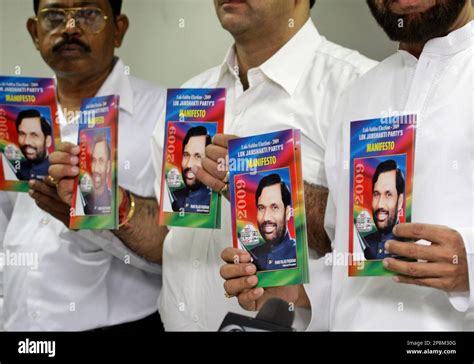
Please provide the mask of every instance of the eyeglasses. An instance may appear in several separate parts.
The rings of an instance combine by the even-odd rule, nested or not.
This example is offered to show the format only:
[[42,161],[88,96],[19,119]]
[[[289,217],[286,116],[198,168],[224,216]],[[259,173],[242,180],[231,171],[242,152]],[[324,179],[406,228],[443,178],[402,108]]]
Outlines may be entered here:
[[[78,8],[45,8],[40,11],[36,19],[45,32],[49,32],[53,31],[63,26],[70,27],[78,27],[88,33],[97,34],[104,30],[108,16],[104,15],[103,11],[100,8],[84,7]],[[69,19],[73,19],[71,25]]]

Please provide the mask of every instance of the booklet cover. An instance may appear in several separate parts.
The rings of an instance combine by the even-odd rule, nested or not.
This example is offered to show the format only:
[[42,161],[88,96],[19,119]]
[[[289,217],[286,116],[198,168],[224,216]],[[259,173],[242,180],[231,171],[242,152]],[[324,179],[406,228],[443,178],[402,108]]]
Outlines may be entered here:
[[234,247],[244,249],[251,255],[253,262],[257,267],[258,287],[268,287],[309,283],[308,260],[308,252],[304,198],[304,188],[301,165],[301,150],[300,131],[290,129],[281,131],[231,140],[229,146],[230,189],[233,243]]
[[0,190],[6,190],[26,193],[29,189],[28,183],[29,179],[42,179],[48,175],[49,162],[48,157],[54,151],[55,143],[60,141],[60,133],[59,124],[56,120],[57,116],[56,89],[54,79],[4,76],[0,76]]
[[220,228],[220,214],[221,196],[197,180],[191,169],[193,165],[201,166],[201,162],[205,155],[206,146],[211,144],[213,136],[224,131],[225,103],[226,89],[169,89],[167,97],[167,103],[161,191],[160,204],[160,225],[200,228]]
[[119,109],[119,96],[102,96],[83,100],[81,107],[81,115],[78,136],[78,144],[80,148],[79,163],[80,173],[76,178],[71,210],[70,229],[107,229],[112,230],[118,228],[117,183],[117,144]]
[[411,222],[413,179],[416,123],[416,115],[407,115],[388,118],[356,121],[350,124],[350,184],[349,229],[349,252],[352,260],[349,266],[349,276],[374,276],[393,275],[394,273],[384,269],[382,259],[392,256],[385,251],[384,246],[386,241],[395,238],[392,232],[393,227],[399,223]]

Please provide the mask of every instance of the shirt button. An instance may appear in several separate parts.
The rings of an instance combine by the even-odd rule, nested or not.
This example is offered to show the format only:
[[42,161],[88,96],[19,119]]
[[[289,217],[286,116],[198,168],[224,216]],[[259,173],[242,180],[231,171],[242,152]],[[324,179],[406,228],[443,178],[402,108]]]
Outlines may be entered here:
[[199,321],[199,317],[197,315],[193,315],[192,318],[193,322],[197,323]]
[[39,315],[37,311],[33,311],[31,314],[31,318],[35,320],[37,319]]
[[198,269],[200,266],[200,261],[197,259],[196,258],[193,262],[193,267],[194,269]]
[[50,219],[49,218],[45,216],[45,218],[44,216],[41,220],[41,224],[44,225],[48,225],[50,221]]

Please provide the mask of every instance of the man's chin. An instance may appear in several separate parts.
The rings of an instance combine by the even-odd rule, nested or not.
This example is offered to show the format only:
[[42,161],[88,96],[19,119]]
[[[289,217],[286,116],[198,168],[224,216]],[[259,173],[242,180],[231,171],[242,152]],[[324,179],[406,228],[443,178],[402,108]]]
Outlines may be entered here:
[[64,77],[68,76],[70,77],[78,75],[82,75],[90,73],[90,69],[94,69],[94,65],[88,59],[85,55],[75,55],[71,54],[70,56],[62,58],[63,57],[54,57],[48,64],[54,71],[58,75]]
[[199,189],[203,186],[201,183],[200,183],[195,182],[191,184],[185,183],[186,188],[191,191],[195,191]]
[[29,155],[24,152],[23,153],[27,161],[33,164],[38,164],[43,162],[45,158],[46,157],[39,157],[35,154],[36,155]]
[[279,239],[275,238],[265,238],[265,241],[270,244],[272,245],[276,245],[277,244]]
[[395,225],[386,226],[382,227],[380,227],[376,225],[378,231],[383,234],[388,234],[392,232],[393,228]]
[[266,243],[268,243],[272,245],[277,245],[283,240],[283,236],[277,236],[274,234],[273,233],[269,235],[267,234],[263,234],[261,231],[261,234]]
[[235,37],[243,34],[251,28],[247,21],[245,16],[241,14],[226,13],[220,16],[220,20],[222,28],[229,32]]

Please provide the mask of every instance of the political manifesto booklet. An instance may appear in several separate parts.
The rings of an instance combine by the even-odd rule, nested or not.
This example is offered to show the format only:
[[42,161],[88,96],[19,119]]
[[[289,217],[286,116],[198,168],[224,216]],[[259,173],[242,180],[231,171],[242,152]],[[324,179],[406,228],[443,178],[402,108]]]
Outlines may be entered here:
[[308,261],[308,252],[304,198],[304,188],[301,165],[301,139],[299,130],[291,129],[231,140],[229,146],[230,189],[233,243],[235,248],[245,249],[250,255],[257,268],[258,287],[267,287],[300,284],[309,282]]
[[107,96],[84,99],[81,105],[81,113],[78,137],[78,145],[80,146],[79,165],[80,170],[79,175],[75,180],[75,186],[72,201],[70,224],[70,229],[118,229],[118,216],[117,195],[118,191],[117,178],[117,145],[119,110],[119,96]]
[[221,195],[203,184],[196,177],[192,171],[193,166],[202,167],[201,161],[206,157],[205,147],[212,143],[212,138],[219,133],[224,133],[225,101],[226,93],[225,89],[168,89],[164,146],[160,206],[160,225],[200,228],[220,228],[220,215]]
[[49,162],[48,157],[54,151],[55,143],[60,141],[60,131],[57,119],[56,89],[54,79],[22,77],[0,76],[0,189],[21,192],[29,191],[28,181],[32,179],[42,179],[48,175]]
[[352,259],[349,265],[349,276],[375,276],[392,275],[393,273],[384,269],[382,260],[386,257],[392,257],[383,247],[387,240],[396,239],[392,232],[394,225],[411,221],[413,180],[416,125],[416,115],[407,115],[387,118],[355,121],[350,124],[350,180],[349,225],[349,252]]

